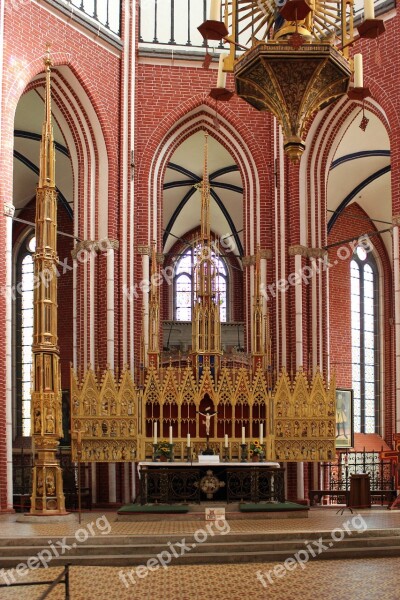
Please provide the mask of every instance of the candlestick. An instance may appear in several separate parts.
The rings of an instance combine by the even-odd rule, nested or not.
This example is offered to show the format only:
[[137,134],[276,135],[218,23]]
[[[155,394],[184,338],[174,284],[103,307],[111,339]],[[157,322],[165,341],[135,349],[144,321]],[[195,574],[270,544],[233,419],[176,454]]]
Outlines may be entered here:
[[217,88],[226,88],[226,83],[227,73],[223,71],[224,61],[224,60],[228,55],[229,54],[224,52],[220,54],[217,81]]
[[173,439],[172,426],[169,426],[169,444],[172,445],[173,443]]
[[374,19],[375,18],[374,7],[374,0],[364,0],[364,20]]
[[242,443],[241,446],[241,462],[247,462],[247,447],[246,443]]
[[242,427],[242,444],[245,444],[245,427]]
[[153,435],[154,436],[153,439],[153,444],[157,444],[157,422],[154,422]]
[[188,432],[187,437],[187,447],[190,448],[191,444],[190,438],[190,434]]
[[228,448],[228,436],[226,433],[224,437],[225,439],[225,448]]
[[264,444],[263,443],[263,423],[261,423],[260,426],[260,445]]
[[220,20],[220,16],[221,0],[211,0],[210,11],[210,20],[214,21],[218,21]]
[[354,87],[357,88],[362,88],[363,86],[363,57],[361,53],[359,53],[354,55]]

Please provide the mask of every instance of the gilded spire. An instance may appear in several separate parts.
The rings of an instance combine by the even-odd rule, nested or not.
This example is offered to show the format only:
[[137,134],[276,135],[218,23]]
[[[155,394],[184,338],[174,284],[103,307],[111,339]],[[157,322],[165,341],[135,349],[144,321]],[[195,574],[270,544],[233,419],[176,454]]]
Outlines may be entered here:
[[50,54],[50,46],[48,46],[46,54],[44,58],[46,80],[45,101],[45,116],[42,129],[42,136],[40,154],[40,161],[39,188],[48,187],[55,187],[55,158],[54,141],[51,112],[51,70],[52,62]]
[[210,188],[208,168],[208,135],[205,131],[204,155],[203,164],[203,177],[201,187],[202,196],[201,211],[201,235],[203,243],[210,241]]
[[38,284],[34,288],[33,343],[32,347],[33,359],[31,403],[31,426],[36,452],[34,465],[31,504],[31,514],[39,515],[56,515],[65,514],[65,503],[63,491],[62,473],[57,456],[59,441],[63,436],[61,378],[57,332],[58,307],[57,302],[57,279],[56,275],[58,262],[57,251],[57,191],[55,185],[55,165],[54,144],[51,117],[51,88],[50,73],[51,61],[49,47],[44,59],[46,79],[45,112],[40,150],[40,164],[39,181],[36,192],[36,212],[35,223],[36,251],[34,255],[34,277]]
[[151,270],[150,287],[149,310],[149,326],[148,353],[149,364],[153,363],[154,367],[158,367],[159,359],[159,326],[160,322],[159,317],[159,296],[158,273],[156,247],[156,242],[153,242],[151,253]]
[[197,186],[201,191],[201,238],[199,247],[196,251],[197,256],[194,276],[195,284],[195,297],[192,324],[192,353],[197,356],[197,366],[211,365],[213,370],[218,367],[215,357],[221,353],[221,343],[219,295],[217,288],[217,271],[215,258],[211,243],[210,222],[210,188],[208,166],[208,133],[205,134],[202,183]]

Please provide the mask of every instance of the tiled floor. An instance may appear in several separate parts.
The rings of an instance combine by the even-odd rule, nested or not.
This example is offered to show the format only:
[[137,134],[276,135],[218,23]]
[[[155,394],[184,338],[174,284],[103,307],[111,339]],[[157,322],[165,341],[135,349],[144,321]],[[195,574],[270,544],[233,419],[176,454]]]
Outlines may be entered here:
[[[278,563],[256,563],[237,565],[213,565],[175,566],[150,572],[143,578],[139,578],[134,569],[130,579],[128,567],[72,567],[70,572],[71,590],[71,600],[268,600],[398,600],[400,596],[399,558],[368,558],[349,560],[310,560],[303,570],[298,563],[290,570],[278,570],[280,577],[273,571]],[[348,511],[343,515],[336,515],[334,510],[312,509],[308,519],[266,521],[262,520],[229,521],[232,532],[289,531],[326,531],[342,525],[353,518]],[[150,522],[116,522],[114,513],[107,513],[107,518],[111,525],[113,535],[143,535],[189,533],[199,528],[199,522],[174,522],[172,515],[160,523]],[[15,515],[1,515],[0,520],[0,537],[73,535],[79,524],[15,524]],[[369,529],[382,528],[400,531],[400,511],[366,510],[361,511]],[[45,588],[38,587],[0,589],[0,600],[37,600]],[[53,579],[60,572],[59,568],[35,570],[28,575],[32,580]],[[59,587],[47,597],[51,600],[64,600],[64,586]],[[84,514],[82,526],[96,519],[101,513]]]
[[[398,570],[399,558],[346,560],[309,562],[303,570],[297,568],[278,579],[271,574],[272,585],[264,574],[265,588],[257,577],[257,572],[262,574],[275,568],[275,563],[271,564],[216,565],[176,566],[150,573],[143,579],[134,578],[135,583],[131,583],[127,575],[128,569],[93,567],[71,567],[70,584],[70,600],[268,600],[398,600],[400,596],[399,588],[400,584]],[[37,600],[45,588],[37,586],[28,588],[0,589],[0,600]],[[34,580],[51,579],[59,573],[60,569],[34,571]],[[61,600],[65,598],[63,585],[48,596],[49,600]],[[129,587],[125,586],[119,575],[124,574]]]

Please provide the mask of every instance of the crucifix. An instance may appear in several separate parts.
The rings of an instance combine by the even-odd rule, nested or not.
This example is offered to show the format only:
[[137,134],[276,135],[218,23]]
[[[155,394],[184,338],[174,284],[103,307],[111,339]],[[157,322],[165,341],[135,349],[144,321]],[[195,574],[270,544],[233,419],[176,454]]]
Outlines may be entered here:
[[209,450],[209,443],[210,427],[211,417],[215,416],[217,414],[217,410],[211,413],[210,410],[211,407],[207,407],[204,413],[200,411],[197,411],[198,413],[199,414],[206,418],[205,419],[204,423],[206,428],[206,432],[207,450]]

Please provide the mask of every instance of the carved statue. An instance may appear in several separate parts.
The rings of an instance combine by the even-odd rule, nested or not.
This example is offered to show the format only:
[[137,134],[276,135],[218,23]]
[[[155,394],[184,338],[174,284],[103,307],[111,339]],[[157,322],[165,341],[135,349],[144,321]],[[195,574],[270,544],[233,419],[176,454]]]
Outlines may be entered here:
[[37,478],[37,491],[38,495],[43,495],[43,475],[41,471],[39,471]]
[[40,410],[36,409],[35,414],[34,426],[34,430],[36,434],[40,434],[41,432],[41,415]]
[[53,471],[47,471],[46,476],[46,495],[51,496],[55,495],[55,480]]
[[46,433],[53,434],[55,433],[55,431],[54,412],[52,408],[49,408],[46,414]]

